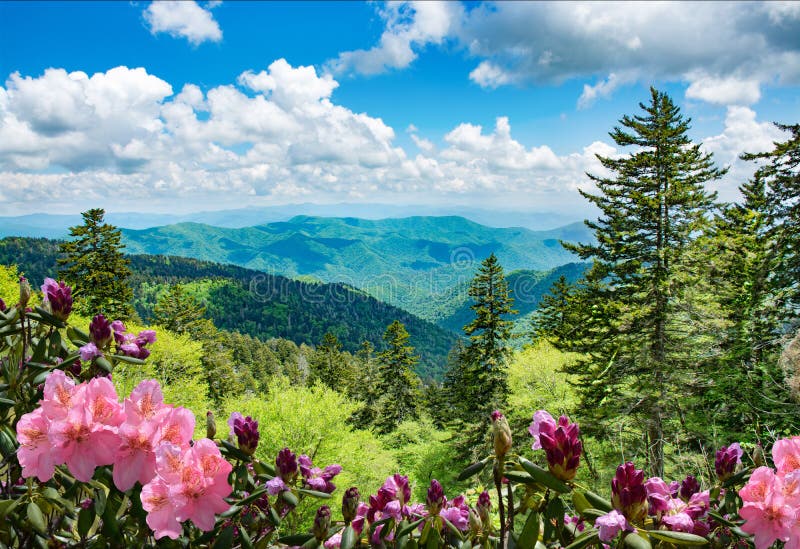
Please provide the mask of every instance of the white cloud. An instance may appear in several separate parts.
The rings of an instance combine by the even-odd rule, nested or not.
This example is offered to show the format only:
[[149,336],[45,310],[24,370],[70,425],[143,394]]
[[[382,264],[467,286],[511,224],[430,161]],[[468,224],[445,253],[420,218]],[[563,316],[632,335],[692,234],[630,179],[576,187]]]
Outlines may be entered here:
[[716,184],[715,188],[719,191],[721,200],[732,201],[738,198],[738,187],[751,177],[756,167],[756,163],[742,161],[739,157],[743,152],[753,153],[766,152],[772,150],[775,142],[785,141],[787,135],[770,122],[761,122],[757,120],[756,113],[750,108],[743,106],[729,106],[727,110],[724,127],[720,134],[703,139],[703,149],[713,154],[717,165],[729,167],[729,172],[725,178]]
[[218,6],[220,2],[208,2],[205,9],[192,0],[158,0],[152,2],[143,12],[144,17],[154,35],[160,32],[166,32],[172,36],[185,38],[194,45],[198,45],[205,41],[219,42],[222,38],[222,32],[217,22],[209,10]]
[[734,77],[716,78],[701,74],[694,74],[687,77],[691,83],[686,92],[686,98],[697,99],[712,103],[723,105],[749,105],[759,101],[761,94],[759,80],[747,79],[741,79]]
[[484,60],[469,74],[469,78],[482,87],[489,88],[495,88],[507,84],[511,81],[511,76],[500,67],[490,61]]
[[389,2],[378,13],[385,22],[385,29],[377,45],[367,50],[362,49],[340,53],[338,57],[327,63],[328,68],[335,74],[340,74],[353,72],[368,75],[381,73],[388,70],[407,68],[417,57],[417,50],[431,44],[439,44],[451,33],[454,23],[460,19],[463,8],[459,3],[446,1],[426,1],[411,2]]
[[599,97],[609,97],[620,86],[635,82],[689,82],[691,98],[721,104],[750,104],[758,101],[762,85],[797,85],[800,81],[800,2],[714,2],[696,3],[652,2],[631,4],[627,2],[484,2],[468,10],[458,3],[394,2],[379,10],[386,24],[379,43],[370,49],[345,52],[328,65],[337,73],[352,72],[371,74],[410,66],[423,46],[448,41],[468,52],[477,62],[469,77],[480,86],[491,89],[506,85],[550,85],[574,79],[595,81],[594,85],[587,84],[577,104],[584,109]]
[[597,98],[608,98],[617,88],[626,83],[626,79],[618,77],[615,73],[611,73],[606,80],[603,80],[592,86],[585,84],[577,105],[579,109],[584,109],[591,106],[595,102]]
[[[172,85],[140,68],[119,67],[93,75],[50,68],[38,78],[13,74],[0,90],[0,214],[14,211],[94,204],[134,210],[180,202],[217,207],[270,202],[351,200],[424,202],[501,204],[511,202],[520,207],[540,205],[571,211],[588,207],[574,194],[577,188],[592,188],[584,173],[605,173],[595,155],[616,156],[618,149],[599,140],[573,153],[558,155],[545,144],[524,144],[513,136],[510,119],[498,116],[492,129],[464,121],[442,135],[423,137],[414,125],[405,129],[418,150],[411,155],[395,143],[395,130],[379,118],[350,110],[330,99],[338,83],[331,76],[318,74],[312,67],[293,67],[281,58],[265,69],[242,72],[236,84],[215,86],[205,92],[190,82],[174,95]],[[735,165],[722,188],[735,188],[747,174],[736,159],[741,152],[767,150],[781,134],[770,124],[758,121],[755,112],[745,106],[729,107],[723,132],[706,140],[706,149],[716,154],[719,163]]]

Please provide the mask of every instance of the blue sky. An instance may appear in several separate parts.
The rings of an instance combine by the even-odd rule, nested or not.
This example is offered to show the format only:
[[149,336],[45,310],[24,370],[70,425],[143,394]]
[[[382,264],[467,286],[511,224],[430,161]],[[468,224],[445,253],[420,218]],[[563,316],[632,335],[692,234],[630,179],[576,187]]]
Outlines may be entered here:
[[76,211],[98,205],[114,211],[186,211],[299,202],[352,202],[453,205],[574,212],[580,217],[587,206],[576,190],[591,187],[583,172],[601,170],[593,154],[622,154],[607,135],[622,114],[634,114],[651,84],[668,92],[693,121],[692,136],[732,170],[715,188],[728,200],[752,168],[736,159],[742,151],[766,150],[781,135],[769,122],[800,122],[800,3],[549,3],[167,2],[0,2],[0,216],[39,211]]

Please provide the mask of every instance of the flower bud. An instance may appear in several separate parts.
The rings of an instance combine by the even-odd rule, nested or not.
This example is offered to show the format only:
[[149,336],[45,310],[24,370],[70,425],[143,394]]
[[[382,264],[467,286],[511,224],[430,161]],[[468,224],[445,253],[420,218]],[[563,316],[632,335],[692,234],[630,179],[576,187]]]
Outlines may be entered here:
[[443,489],[440,483],[435,479],[433,479],[428,490],[427,495],[426,504],[429,515],[433,516],[438,515],[442,508],[445,499]]
[[49,308],[51,313],[57,318],[64,321],[68,318],[71,312],[73,304],[73,299],[71,293],[71,288],[61,281],[56,282],[54,279],[46,278],[41,288],[44,298],[44,302]]
[[631,461],[617,467],[615,476],[612,480],[612,505],[630,521],[639,522],[646,516],[648,511],[647,492],[644,483],[644,474],[642,470],[637,470]]
[[352,487],[346,490],[342,498],[342,515],[346,524],[348,524],[355,519],[360,501],[360,494],[357,487]]
[[752,457],[755,467],[761,467],[766,465],[766,459],[764,449],[760,443],[756,443],[753,452]]
[[7,307],[3,299],[1,297],[0,300],[0,312],[5,312],[7,309]]
[[324,505],[317,510],[312,528],[312,532],[313,534],[319,542],[323,542],[328,536],[331,520],[331,509],[326,505]]
[[473,535],[477,535],[483,528],[483,524],[481,519],[476,510],[470,507],[469,512],[469,527],[470,531]]
[[699,483],[695,477],[689,474],[680,484],[680,489],[679,494],[681,499],[688,502],[691,497],[696,493],[700,492],[700,487]]
[[213,413],[211,411],[207,411],[206,418],[206,438],[213,440],[216,435],[217,430],[215,421]]
[[492,425],[492,432],[495,455],[498,460],[502,460],[507,453],[511,449],[512,443],[512,438],[510,428],[506,419],[498,409],[491,413]]
[[290,484],[296,479],[298,472],[298,465],[296,455],[288,448],[284,448],[278,452],[276,459],[276,471],[280,477],[286,484]]
[[110,343],[112,336],[111,326],[107,319],[102,314],[98,314],[91,320],[89,327],[90,337],[92,341],[98,349],[103,349]]
[[724,481],[733,475],[741,461],[741,457],[743,453],[741,448],[737,442],[727,447],[724,446],[717,451],[715,457],[715,469],[719,480]]
[[20,276],[19,281],[19,309],[24,309],[27,305],[31,296],[31,288],[29,283],[24,276]]
[[550,472],[559,479],[565,481],[572,480],[576,475],[582,451],[582,443],[579,438],[580,432],[577,423],[570,423],[568,418],[562,415],[559,419],[557,424],[545,422],[540,425],[539,438],[542,447],[545,451]]
[[234,434],[236,435],[239,449],[249,455],[253,455],[257,447],[260,436],[258,429],[258,423],[252,417],[248,416],[242,419],[236,419],[234,422]]
[[477,501],[476,508],[479,517],[483,525],[487,526],[492,523],[490,521],[491,500],[488,491],[483,491],[479,496]]

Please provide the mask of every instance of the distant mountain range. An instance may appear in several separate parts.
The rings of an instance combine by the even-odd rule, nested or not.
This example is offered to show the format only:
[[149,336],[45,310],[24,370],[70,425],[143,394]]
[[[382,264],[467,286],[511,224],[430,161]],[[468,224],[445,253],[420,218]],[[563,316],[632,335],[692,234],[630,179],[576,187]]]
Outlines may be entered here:
[[227,228],[195,223],[182,223],[139,230],[123,229],[123,237],[128,253],[176,255],[220,263],[228,263],[274,274],[306,280],[344,283],[360,289],[381,300],[403,308],[425,319],[439,322],[455,313],[463,304],[459,296],[472,278],[481,261],[494,252],[506,271],[549,271],[578,259],[560,245],[559,241],[591,241],[591,234],[581,222],[546,231],[533,231],[523,228],[493,228],[456,216],[434,217],[426,216],[376,220],[296,216],[289,220],[242,228]]
[[[498,210],[452,206],[365,204],[342,203],[338,204],[316,204],[306,203],[260,207],[252,207],[229,210],[207,211],[184,214],[127,212],[108,212],[105,219],[116,226],[133,229],[142,229],[186,222],[199,223],[228,228],[241,228],[279,221],[287,221],[298,215],[333,217],[356,217],[366,219],[380,219],[392,217],[407,217],[411,215],[438,216],[458,215],[491,227],[523,227],[533,230],[542,230],[565,225],[582,217],[549,212]],[[80,214],[60,215],[38,213],[29,215],[0,217],[0,236],[21,236],[55,238],[64,238],[68,233],[68,227],[82,223]]]

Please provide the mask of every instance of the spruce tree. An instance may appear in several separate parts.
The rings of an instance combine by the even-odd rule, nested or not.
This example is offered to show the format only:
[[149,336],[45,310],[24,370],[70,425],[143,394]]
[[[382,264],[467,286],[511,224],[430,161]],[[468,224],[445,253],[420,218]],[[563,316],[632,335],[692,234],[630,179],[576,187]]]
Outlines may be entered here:
[[481,265],[471,283],[468,293],[473,301],[471,307],[476,317],[464,327],[467,343],[459,359],[450,369],[446,377],[445,389],[451,403],[451,409],[455,415],[456,428],[463,438],[462,446],[479,446],[486,432],[486,424],[493,410],[506,408],[508,394],[506,363],[511,351],[509,344],[513,322],[507,319],[507,315],[516,314],[502,267],[493,253]]
[[610,134],[617,145],[635,149],[622,158],[597,157],[611,176],[589,175],[599,193],[579,192],[602,212],[598,221],[585,223],[594,232],[596,243],[564,246],[581,256],[594,262],[577,297],[581,308],[591,313],[592,321],[577,329],[573,345],[565,341],[561,347],[589,353],[570,371],[579,375],[583,410],[595,420],[597,429],[610,420],[630,418],[641,425],[651,474],[662,477],[666,418],[679,416],[680,383],[686,379],[686,370],[698,367],[686,342],[694,336],[686,332],[685,315],[691,304],[684,295],[701,277],[700,267],[687,252],[695,239],[705,230],[716,196],[705,189],[704,184],[725,174],[714,165],[713,159],[688,138],[690,123],[666,94],[651,88],[651,101],[641,105],[642,115],[624,116]]
[[342,345],[336,336],[330,332],[327,332],[318,346],[310,361],[310,375],[312,383],[318,380],[329,387],[333,389],[345,392],[348,385],[347,366],[342,352]]
[[130,276],[129,261],[122,253],[121,232],[114,226],[104,222],[104,209],[91,209],[82,213],[85,224],[69,228],[71,239],[59,245],[59,250],[63,256],[57,260],[62,267],[58,275],[73,287],[73,294],[78,298],[78,311],[85,315],[103,314],[109,318],[127,320],[134,314],[131,302],[133,295],[128,280]]
[[386,328],[383,338],[387,348],[378,355],[378,389],[380,397],[376,421],[376,425],[380,432],[386,433],[392,431],[403,421],[417,419],[420,381],[413,369],[420,359],[414,353],[414,349],[408,342],[410,337],[404,325],[396,320]]
[[153,321],[157,326],[161,326],[173,332],[180,334],[188,333],[193,334],[200,330],[200,325],[205,316],[206,307],[184,289],[183,285],[179,284],[172,287],[163,295],[159,298],[154,308]]

